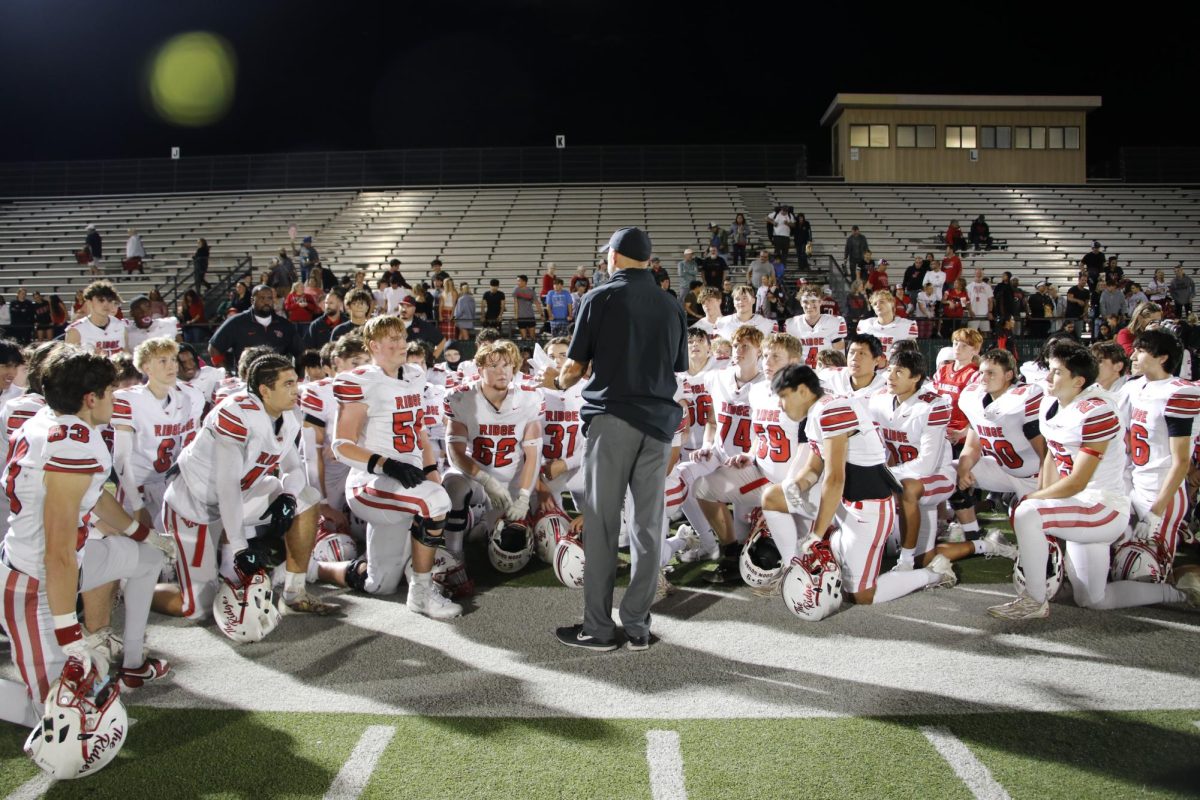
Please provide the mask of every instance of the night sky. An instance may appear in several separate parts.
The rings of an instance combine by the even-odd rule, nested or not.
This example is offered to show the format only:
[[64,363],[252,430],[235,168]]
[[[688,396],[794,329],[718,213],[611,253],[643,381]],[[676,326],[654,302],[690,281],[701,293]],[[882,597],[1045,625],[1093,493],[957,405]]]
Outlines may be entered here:
[[[5,122],[0,128],[1,161],[162,156],[175,144],[188,154],[507,145],[552,145],[554,133],[566,133],[568,144],[803,142],[809,146],[810,174],[828,174],[828,132],[819,126],[819,118],[837,91],[877,92],[1099,94],[1104,106],[1090,118],[1092,166],[1114,159],[1119,145],[1196,145],[1194,97],[1198,65],[1191,24],[1149,11],[1087,17],[1038,5],[1024,9],[1008,4],[955,4],[952,12],[868,14],[847,3],[686,4],[525,0],[489,3],[317,2],[310,0],[228,0],[145,2],[130,0],[4,0],[0,7],[0,86]],[[195,30],[215,32],[232,44],[238,66],[234,104],[222,121],[203,128],[177,128],[159,119],[147,100],[145,72],[152,54],[172,35]],[[986,5],[1004,11],[990,19]]]

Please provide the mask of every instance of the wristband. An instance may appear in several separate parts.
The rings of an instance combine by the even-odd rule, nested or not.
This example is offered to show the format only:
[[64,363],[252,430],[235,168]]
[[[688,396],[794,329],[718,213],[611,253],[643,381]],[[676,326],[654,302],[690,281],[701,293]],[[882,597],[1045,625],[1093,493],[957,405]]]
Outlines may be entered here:
[[55,616],[52,617],[55,630],[55,636],[60,648],[83,638],[82,629],[75,612]]
[[135,541],[140,542],[144,541],[148,536],[150,532],[150,528],[140,521],[135,520],[124,529],[123,533],[127,536]]
[[553,384],[555,389],[559,391],[565,391],[560,381],[560,375],[556,374],[553,380]]
[[423,471],[426,476],[438,470],[437,464],[431,464],[424,467]]
[[372,454],[367,463],[367,472],[370,474],[376,474],[375,469],[376,464],[380,462],[383,458],[383,456],[376,454]]

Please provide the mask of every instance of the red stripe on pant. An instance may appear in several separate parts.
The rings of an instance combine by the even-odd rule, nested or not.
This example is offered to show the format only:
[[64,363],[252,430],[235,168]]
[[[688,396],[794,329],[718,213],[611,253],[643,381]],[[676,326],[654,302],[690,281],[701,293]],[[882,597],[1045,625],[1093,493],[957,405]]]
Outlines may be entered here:
[[1114,510],[1104,517],[1095,519],[1053,520],[1047,521],[1046,526],[1051,529],[1060,529],[1086,527],[1092,528],[1096,527],[1100,527],[1113,521],[1119,516],[1119,512]]
[[686,483],[681,478],[675,487],[667,489],[665,493],[666,499],[666,506],[669,508],[677,507],[687,500],[688,494]]
[[[196,605],[190,574],[188,560],[185,556],[177,560],[177,576],[180,586],[182,602],[181,612],[186,618],[195,613]],[[168,516],[167,527],[174,537],[179,554],[186,555],[186,550],[179,534],[179,519],[177,513],[167,505]],[[202,564],[202,548],[206,526],[201,526],[197,541],[196,553],[193,557],[193,566],[198,567]]]
[[1174,557],[1178,542],[1178,534],[1186,516],[1188,506],[1185,487],[1181,485],[1172,496],[1165,511],[1159,530],[1154,535],[1162,557],[1168,564]]
[[21,593],[20,586],[23,582],[24,575],[11,567],[4,590],[4,614],[15,661],[21,674],[22,679],[30,692],[33,684],[26,671],[25,648],[23,638],[29,635],[27,631],[23,633],[20,618],[17,613],[18,599]]
[[744,495],[750,492],[760,488],[770,483],[770,482],[766,477],[762,477],[742,486],[739,490],[740,493]]
[[872,580],[872,586],[878,573],[883,551],[883,544],[893,525],[892,514],[893,505],[890,498],[882,500],[875,500],[859,501],[852,504],[861,509],[865,503],[873,503],[886,504],[879,512],[876,531],[864,567],[856,593],[872,587],[866,585],[868,580]]
[[1061,514],[1085,516],[1099,514],[1107,508],[1102,504],[1095,504],[1089,507],[1079,506],[1043,507],[1038,509],[1040,515],[1045,516],[1061,515]]
[[415,507],[396,504],[386,503],[371,499],[363,494],[366,494],[356,488],[355,493],[356,500],[366,506],[383,510],[396,511],[407,514],[416,515],[421,515],[421,510]]
[[431,517],[427,505],[421,498],[388,492],[369,486],[365,485],[356,488],[354,492],[358,499],[368,505],[381,508],[391,508],[389,506],[366,502],[361,495],[367,495],[385,500],[393,500],[417,506],[419,510],[406,513],[418,513],[425,517]]

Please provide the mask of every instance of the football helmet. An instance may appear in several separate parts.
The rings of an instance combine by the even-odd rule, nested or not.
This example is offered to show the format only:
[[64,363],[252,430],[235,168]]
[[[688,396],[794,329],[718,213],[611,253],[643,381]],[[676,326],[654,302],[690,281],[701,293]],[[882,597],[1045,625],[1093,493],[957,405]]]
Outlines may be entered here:
[[239,643],[249,643],[261,641],[279,624],[280,613],[274,602],[275,595],[266,573],[260,572],[254,575],[247,584],[241,585],[222,577],[213,604],[213,614],[219,628],[225,635]]
[[[1060,589],[1064,581],[1065,571],[1063,552],[1057,540],[1053,537],[1046,536],[1049,546],[1047,568],[1047,589],[1046,596],[1047,600],[1052,600]],[[1012,579],[1014,587],[1019,595],[1025,592],[1025,577],[1021,565],[1021,554],[1018,550],[1018,557],[1014,562]]]
[[357,544],[349,534],[326,530],[318,532],[312,554],[312,560],[320,562],[338,562],[351,561],[359,555]]
[[468,576],[464,562],[444,548],[439,547],[436,551],[434,563],[431,571],[433,581],[441,586],[445,595],[453,599],[460,599],[471,595],[475,592],[473,580]]
[[522,523],[501,519],[488,539],[488,557],[493,566],[499,571],[506,573],[516,573],[529,563],[534,547],[534,536],[529,527]]
[[584,584],[585,563],[585,556],[581,541],[567,529],[557,542],[554,549],[554,555],[552,563],[555,574],[559,581],[568,588],[582,588]]
[[545,563],[553,563],[558,539],[568,534],[570,522],[569,518],[563,513],[557,509],[540,517],[534,527],[535,551],[539,559]]
[[96,673],[92,671],[85,675],[82,665],[75,659],[68,659],[60,678],[53,683],[46,699],[44,716],[29,734],[24,745],[25,752],[41,769],[56,780],[76,779],[99,771],[116,757],[127,738],[129,727],[126,711],[120,699],[118,684],[114,681],[104,686],[92,697]]
[[1134,539],[1119,546],[1113,554],[1111,561],[1110,581],[1133,580],[1151,583],[1164,583],[1167,579],[1167,570],[1163,568],[1154,548],[1145,542]]
[[788,610],[800,619],[807,621],[818,621],[836,612],[843,603],[841,570],[828,543],[822,540],[814,543],[808,551],[794,557],[783,574],[781,587],[783,599]]
[[759,525],[753,531],[742,548],[739,560],[739,570],[744,583],[755,588],[763,588],[771,585],[777,581],[783,570],[782,558],[778,549],[765,525]]

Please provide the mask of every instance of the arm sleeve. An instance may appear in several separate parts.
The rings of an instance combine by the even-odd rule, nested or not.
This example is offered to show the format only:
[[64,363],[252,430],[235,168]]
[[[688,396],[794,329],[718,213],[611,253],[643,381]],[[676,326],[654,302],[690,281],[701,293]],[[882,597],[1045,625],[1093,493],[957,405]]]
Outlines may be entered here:
[[215,440],[213,472],[212,480],[216,483],[220,516],[225,534],[234,554],[246,548],[247,542],[245,535],[244,504],[240,481],[243,464],[240,449],[232,440],[218,436]]
[[129,507],[135,512],[143,507],[141,495],[138,489],[133,466],[133,455],[135,435],[133,431],[117,427],[114,431],[114,440],[113,461],[120,488],[129,499]]

